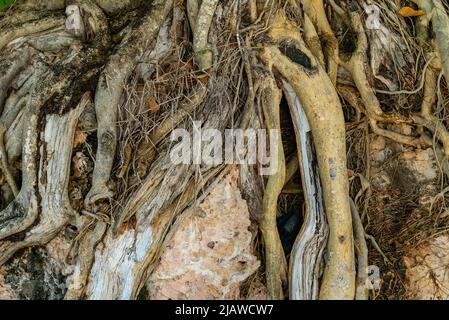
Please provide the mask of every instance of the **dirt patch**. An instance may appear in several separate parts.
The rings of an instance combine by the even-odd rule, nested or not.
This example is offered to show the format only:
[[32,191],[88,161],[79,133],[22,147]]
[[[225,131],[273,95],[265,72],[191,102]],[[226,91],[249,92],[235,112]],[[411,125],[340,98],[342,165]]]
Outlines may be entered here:
[[449,297],[449,235],[443,235],[427,242],[410,251],[404,258],[404,262],[406,266],[406,295],[408,299],[431,300],[447,300]]

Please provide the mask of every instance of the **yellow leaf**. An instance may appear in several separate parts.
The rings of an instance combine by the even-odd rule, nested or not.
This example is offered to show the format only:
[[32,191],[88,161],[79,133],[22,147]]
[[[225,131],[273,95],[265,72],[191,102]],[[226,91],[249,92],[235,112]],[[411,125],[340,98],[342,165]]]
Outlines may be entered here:
[[158,112],[160,109],[160,108],[158,104],[155,99],[152,99],[148,100],[148,106],[150,110],[154,112]]
[[87,133],[80,131],[76,131],[74,137],[73,144],[73,148],[77,148],[76,147],[85,143],[88,135],[87,134]]
[[416,10],[410,7],[409,7],[405,6],[407,7],[402,7],[399,12],[400,15],[404,17],[413,17],[425,15],[427,13],[423,10]]

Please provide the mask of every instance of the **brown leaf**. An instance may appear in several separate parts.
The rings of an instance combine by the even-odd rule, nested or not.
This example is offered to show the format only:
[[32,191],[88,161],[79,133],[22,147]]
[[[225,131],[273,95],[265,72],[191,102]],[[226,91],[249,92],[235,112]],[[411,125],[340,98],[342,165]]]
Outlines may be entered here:
[[73,144],[73,148],[77,148],[76,147],[85,143],[88,135],[86,132],[80,131],[76,131],[74,137]]
[[416,10],[410,7],[409,7],[405,6],[407,7],[403,7],[399,10],[399,14],[404,17],[413,17],[425,15],[427,13],[423,10]]
[[148,106],[150,110],[154,112],[158,112],[160,109],[159,105],[158,104],[155,99],[149,99],[148,102]]

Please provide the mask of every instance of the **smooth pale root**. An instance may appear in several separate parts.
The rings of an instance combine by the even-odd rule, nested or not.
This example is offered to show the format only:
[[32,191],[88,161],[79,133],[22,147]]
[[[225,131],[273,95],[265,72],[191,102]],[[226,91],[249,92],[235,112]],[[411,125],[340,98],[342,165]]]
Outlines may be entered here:
[[17,27],[7,28],[0,31],[0,50],[4,48],[7,44],[16,39],[25,36],[54,28],[60,26],[64,25],[65,18],[64,16],[56,17],[55,15],[35,21],[27,22]]
[[322,67],[315,64],[315,70],[306,70],[301,66],[294,63],[275,47],[265,47],[262,51],[262,57],[271,63],[274,68],[278,70],[293,88],[302,103],[310,125],[318,158],[318,164],[323,190],[324,199],[330,232],[327,248],[328,252],[328,259],[324,273],[320,290],[320,299],[353,299],[355,294],[355,277],[352,221],[350,208],[348,200],[349,194],[346,161],[345,132],[345,124],[341,105],[337,94],[331,81]]
[[[280,128],[280,105],[282,94],[281,90],[277,86],[274,78],[267,76],[264,80],[262,85],[261,92],[262,107],[266,129],[269,130],[269,135],[277,134],[277,145],[270,145],[270,152],[272,157],[277,155],[277,168],[276,172],[268,177],[262,204],[262,212],[259,226],[262,233],[263,241],[265,249],[265,266],[268,294],[269,298],[278,300],[283,299],[283,285],[287,280],[287,267],[285,257],[276,223],[278,197],[284,186],[286,170],[285,165],[285,161]],[[277,150],[273,156],[274,149],[278,149]]]
[[356,289],[355,300],[368,300],[369,295],[368,288],[366,282],[368,279],[368,250],[365,238],[365,232],[359,213],[355,204],[353,200],[349,198],[350,204],[351,212],[353,220],[354,236],[354,240],[357,253],[357,268]]
[[445,9],[441,0],[433,0],[432,20],[433,30],[435,34],[436,46],[439,52],[441,59],[444,75],[448,84],[449,84],[449,17]]
[[324,6],[323,0],[301,0],[303,7],[305,12],[313,23],[320,37],[327,40],[327,45],[323,48],[326,59],[326,66],[329,77],[331,79],[332,83],[336,84],[337,79],[339,55],[338,42],[335,36],[327,18],[326,13]]

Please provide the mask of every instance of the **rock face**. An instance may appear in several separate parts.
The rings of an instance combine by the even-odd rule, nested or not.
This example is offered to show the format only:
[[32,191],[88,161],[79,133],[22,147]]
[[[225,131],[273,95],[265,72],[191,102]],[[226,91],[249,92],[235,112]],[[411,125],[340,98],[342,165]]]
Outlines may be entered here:
[[238,176],[238,169],[233,169],[231,173],[218,184],[199,206],[184,213],[182,219],[163,252],[159,261],[147,284],[150,299],[240,299],[240,285],[257,270],[260,264],[256,257],[252,253],[252,234],[248,229],[250,225],[249,213],[246,202],[242,198],[237,182]]
[[57,300],[63,298],[66,290],[66,274],[70,272],[64,262],[65,256],[69,248],[70,244],[64,237],[58,236],[45,246],[30,248],[18,253],[15,257],[0,268],[0,300],[24,299],[29,300]]
[[407,294],[408,299],[432,300],[441,299],[449,299],[449,236],[445,235],[436,238],[428,242],[421,245],[411,252],[403,259],[406,266]]

